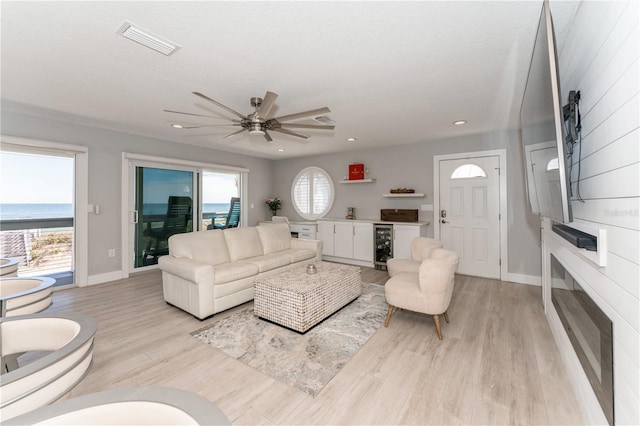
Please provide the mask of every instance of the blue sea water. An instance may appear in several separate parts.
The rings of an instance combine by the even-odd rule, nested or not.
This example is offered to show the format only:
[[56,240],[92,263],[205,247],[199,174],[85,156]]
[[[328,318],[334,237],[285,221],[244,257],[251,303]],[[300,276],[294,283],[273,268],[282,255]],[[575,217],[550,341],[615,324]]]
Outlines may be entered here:
[[32,219],[55,218],[68,218],[73,217],[73,204],[8,204],[2,203],[0,206],[0,219],[4,220],[19,219]]
[[[0,204],[0,220],[25,219],[62,218],[69,218],[74,216],[72,204],[3,204]],[[224,212],[228,212],[229,208],[229,203],[211,203],[203,205],[203,212],[207,213]],[[166,204],[149,204],[145,206],[145,214],[162,214],[166,213]]]

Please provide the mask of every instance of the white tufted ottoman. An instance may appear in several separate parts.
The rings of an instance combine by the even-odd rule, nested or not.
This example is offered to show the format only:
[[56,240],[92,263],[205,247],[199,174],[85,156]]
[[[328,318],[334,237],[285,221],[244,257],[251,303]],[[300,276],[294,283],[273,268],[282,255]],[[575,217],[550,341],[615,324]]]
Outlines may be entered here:
[[316,262],[317,273],[311,275],[306,273],[307,265],[302,265],[276,275],[256,278],[254,289],[254,313],[259,317],[299,332],[303,333],[340,309],[355,299],[361,294],[362,286],[359,267],[327,262]]

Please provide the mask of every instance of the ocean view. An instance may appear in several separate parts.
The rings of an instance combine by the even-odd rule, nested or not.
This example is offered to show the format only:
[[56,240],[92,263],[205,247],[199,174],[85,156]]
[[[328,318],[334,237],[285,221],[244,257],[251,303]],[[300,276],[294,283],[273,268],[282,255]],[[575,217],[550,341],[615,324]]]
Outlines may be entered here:
[[[68,218],[73,217],[73,204],[3,204],[0,204],[0,220],[31,219],[56,218]],[[229,208],[229,203],[210,203],[203,205],[203,211],[207,213],[222,212],[228,212]],[[166,204],[149,204],[145,206],[145,214],[157,215],[166,213]]]

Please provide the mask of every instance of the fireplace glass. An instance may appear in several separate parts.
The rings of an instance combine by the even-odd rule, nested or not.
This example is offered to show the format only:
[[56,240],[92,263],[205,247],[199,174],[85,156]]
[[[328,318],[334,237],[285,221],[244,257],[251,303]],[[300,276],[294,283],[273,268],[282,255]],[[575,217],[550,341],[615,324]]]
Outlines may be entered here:
[[569,274],[555,257],[551,254],[551,290],[552,302],[557,312],[606,417],[610,425],[614,425],[613,390],[613,363],[612,322],[587,294],[574,278]]

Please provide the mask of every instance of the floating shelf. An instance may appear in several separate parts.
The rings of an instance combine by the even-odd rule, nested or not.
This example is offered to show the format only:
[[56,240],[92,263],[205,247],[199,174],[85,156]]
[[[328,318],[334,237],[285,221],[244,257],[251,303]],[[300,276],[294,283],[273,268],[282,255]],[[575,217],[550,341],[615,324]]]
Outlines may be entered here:
[[360,179],[358,180],[343,180],[338,182],[341,183],[346,184],[363,183],[371,183],[376,181],[376,179]]
[[422,198],[426,197],[424,193],[386,193],[381,195],[384,197],[389,198]]

